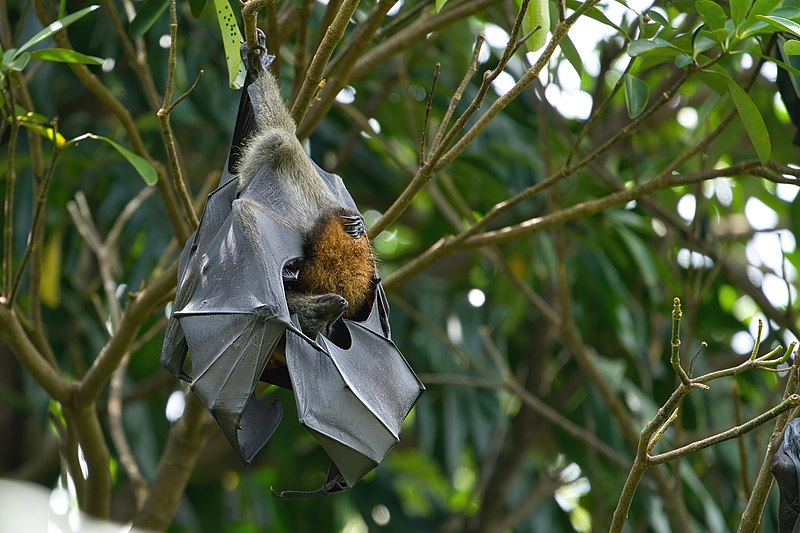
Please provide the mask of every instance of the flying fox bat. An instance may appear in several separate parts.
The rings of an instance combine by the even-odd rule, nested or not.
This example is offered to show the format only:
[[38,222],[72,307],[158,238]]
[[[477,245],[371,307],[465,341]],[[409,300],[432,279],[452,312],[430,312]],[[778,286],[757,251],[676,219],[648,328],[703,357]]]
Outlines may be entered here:
[[192,390],[213,415],[242,461],[248,464],[274,432],[283,414],[279,403],[264,405],[253,395],[259,379],[293,389],[300,422],[310,430],[333,460],[324,486],[315,492],[286,491],[282,498],[347,490],[378,464],[399,439],[400,426],[424,388],[391,340],[388,318],[388,304],[378,276],[363,219],[340,177],[323,171],[307,155],[295,136],[295,125],[282,99],[275,79],[267,69],[270,62],[261,33],[261,44],[242,52],[249,69],[240,102],[232,144],[219,187],[210,194],[198,229],[187,241],[180,260],[177,291],[160,358],[165,369],[189,382]]

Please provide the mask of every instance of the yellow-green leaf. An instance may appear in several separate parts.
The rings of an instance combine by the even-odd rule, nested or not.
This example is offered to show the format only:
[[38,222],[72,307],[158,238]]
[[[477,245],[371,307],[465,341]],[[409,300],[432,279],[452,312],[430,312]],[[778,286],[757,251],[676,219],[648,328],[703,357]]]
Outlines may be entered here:
[[55,141],[58,146],[61,146],[65,144],[66,140],[61,134],[56,132],[53,128],[28,120],[28,116],[18,116],[17,119],[20,125],[37,133],[43,137],[51,141]]
[[537,50],[543,47],[545,43],[550,24],[549,5],[549,0],[530,0],[527,10],[523,19],[522,30],[525,35],[533,30],[538,24],[542,27],[532,35],[526,42],[526,48],[532,52]]
[[229,77],[229,85],[233,88],[240,88],[241,84],[236,85],[239,78],[243,79],[239,72],[243,69],[240,53],[240,47],[242,40],[242,36],[239,30],[237,20],[232,10],[228,0],[214,0],[215,8],[223,42]]
[[62,232],[60,231],[51,236],[44,245],[41,258],[42,263],[41,274],[40,294],[42,302],[49,307],[57,307],[60,302],[61,291],[60,293],[62,266],[62,251],[61,246]]
[[792,39],[793,40],[787,40],[784,44],[784,52],[789,56],[793,56],[800,55],[800,41]]
[[33,60],[41,60],[53,62],[72,63],[95,65],[100,65],[104,62],[104,58],[86,55],[76,51],[62,48],[47,48],[30,52],[30,58]]

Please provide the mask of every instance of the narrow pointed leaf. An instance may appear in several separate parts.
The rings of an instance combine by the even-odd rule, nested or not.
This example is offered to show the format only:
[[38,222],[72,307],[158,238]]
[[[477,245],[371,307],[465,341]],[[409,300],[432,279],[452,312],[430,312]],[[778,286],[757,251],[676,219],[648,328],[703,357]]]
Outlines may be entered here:
[[32,37],[17,50],[17,54],[23,52],[43,40],[48,38],[57,32],[82,18],[89,13],[99,8],[99,5],[92,5],[66,16],[50,24]]
[[20,125],[37,133],[52,142],[55,138],[56,145],[61,146],[65,144],[66,140],[60,133],[56,133],[52,127],[47,126],[26,120],[26,116],[18,116],[17,119]]
[[782,17],[774,16],[767,16],[759,15],[757,18],[781,30],[789,32],[800,38],[800,24],[791,20]]
[[232,10],[228,0],[214,0],[215,8],[223,42],[229,77],[229,86],[236,88],[236,83],[242,68],[242,63],[240,55],[240,44],[242,41],[242,37],[238,27],[237,20]]
[[747,133],[758,155],[759,159],[762,163],[766,163],[769,159],[771,154],[771,143],[768,131],[761,115],[757,107],[748,94],[733,80],[728,80],[728,89],[734,102],[738,112],[744,124]]
[[100,65],[104,62],[104,58],[86,55],[69,49],[57,48],[49,48],[30,52],[30,58],[34,60],[41,60],[53,62],[70,63],[76,63],[94,65]]
[[565,35],[560,42],[561,50],[565,57],[574,68],[580,76],[583,74],[583,63],[580,54],[571,40],[568,35]]
[[645,82],[630,74],[626,74],[624,78],[624,88],[626,104],[629,116],[633,118],[637,117],[646,107],[649,97],[649,87]]
[[147,185],[155,185],[157,182],[157,175],[154,167],[145,159],[106,137],[89,133],[87,137],[105,142],[111,146],[131,164]]

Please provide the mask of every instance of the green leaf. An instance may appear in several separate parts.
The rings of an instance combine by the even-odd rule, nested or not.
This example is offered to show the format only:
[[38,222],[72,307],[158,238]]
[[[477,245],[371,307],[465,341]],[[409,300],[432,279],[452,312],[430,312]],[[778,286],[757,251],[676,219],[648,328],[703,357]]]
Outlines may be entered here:
[[[3,61],[5,69],[16,71],[22,71],[28,63],[30,59],[30,53],[26,52],[19,54],[19,51],[13,49],[8,51],[4,55],[4,61]],[[10,60],[6,60],[6,56],[11,56]],[[9,52],[14,52],[13,54],[9,54]]]
[[669,21],[659,12],[655,10],[651,9],[646,12],[646,16],[651,20],[657,23],[666,28],[671,27]]
[[435,0],[435,9],[437,13],[441,11],[441,10],[446,4],[448,0]]
[[583,63],[579,53],[568,35],[564,35],[564,37],[560,43],[561,50],[567,60],[576,70],[579,76],[582,76],[583,72]]
[[162,14],[169,4],[169,0],[145,0],[136,11],[136,16],[132,21],[128,29],[128,33],[132,39],[136,39],[143,36],[149,30]]
[[784,44],[784,52],[788,55],[793,56],[800,55],[800,41],[796,40],[787,40]]
[[526,42],[526,48],[532,52],[538,50],[544,46],[550,25],[549,0],[531,0],[529,4],[523,19],[522,28],[523,34],[526,34],[533,30],[538,24],[542,27],[530,37]]
[[192,15],[197,18],[200,16],[207,3],[207,0],[189,0],[190,7]]
[[718,4],[711,0],[696,0],[695,7],[700,16],[709,28],[713,30],[724,28],[726,17],[723,9]]
[[655,38],[651,40],[643,40],[643,39],[632,41],[628,46],[627,52],[630,57],[635,57],[654,50],[659,50],[659,49],[680,51],[679,49],[669,42],[660,38]]
[[[751,13],[740,29],[739,38],[744,39],[760,34],[767,33],[774,33],[775,31],[771,25],[761,20],[758,20],[756,15],[752,15],[755,11],[755,6],[751,9]],[[794,19],[800,16],[800,8],[791,7],[789,8],[779,8],[770,12],[775,16],[779,16],[790,19]]]
[[767,16],[759,15],[757,18],[781,30],[789,32],[800,38],[800,24],[786,18],[775,16]]
[[624,75],[624,88],[626,104],[629,116],[634,118],[641,114],[647,104],[649,97],[649,87],[645,82],[630,74]]
[[646,286],[652,291],[654,295],[657,294],[657,289],[659,285],[659,277],[658,270],[654,261],[653,255],[648,249],[643,240],[633,232],[623,226],[618,228],[618,232],[637,264]]
[[731,16],[735,26],[739,27],[738,26],[745,18],[749,9],[752,4],[753,0],[730,0],[730,4]]
[[223,42],[228,70],[229,78],[229,85],[233,88],[237,88],[236,83],[242,68],[242,63],[240,55],[240,45],[242,38],[237,21],[228,0],[214,0],[215,8]]
[[104,58],[86,55],[69,49],[57,48],[49,48],[30,52],[31,59],[65,63],[76,63],[94,65],[100,65],[104,62]]
[[769,160],[771,153],[771,143],[768,131],[761,115],[757,107],[748,94],[733,80],[729,78],[728,85],[728,89],[735,104],[738,112],[743,122],[748,135],[756,151],[761,162],[765,163]]
[[43,137],[51,141],[55,141],[58,146],[62,146],[66,143],[66,139],[61,134],[56,132],[52,127],[47,126],[28,120],[26,116],[18,116],[17,119],[20,125],[37,133]]
[[111,146],[131,164],[147,185],[155,185],[158,180],[155,168],[145,159],[120,145],[106,137],[90,133],[85,134],[70,140],[67,144],[69,146],[77,145],[81,140],[88,138],[105,142]]
[[[592,8],[585,12],[585,16],[587,16],[603,24],[613,28],[620,32],[624,38],[630,38],[626,31],[621,27],[613,22],[600,10],[596,7],[592,7]],[[581,4],[576,4],[574,8],[576,8]]]
[[693,62],[693,58],[687,54],[683,54],[676,57],[674,62],[676,66],[683,69],[689,65]]
[[92,5],[66,16],[50,24],[36,34],[18,49],[17,54],[21,53],[41,41],[48,38],[57,32],[82,18],[89,13],[99,8],[99,5]]

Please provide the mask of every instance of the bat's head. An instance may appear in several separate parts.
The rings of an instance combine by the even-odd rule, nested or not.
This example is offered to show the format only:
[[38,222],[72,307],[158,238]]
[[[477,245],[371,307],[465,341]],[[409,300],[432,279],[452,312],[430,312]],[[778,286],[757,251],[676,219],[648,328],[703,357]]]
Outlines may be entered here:
[[317,295],[296,293],[291,290],[286,293],[289,312],[297,316],[302,332],[312,339],[319,333],[328,334],[328,328],[349,308],[348,301],[340,295],[332,293]]

